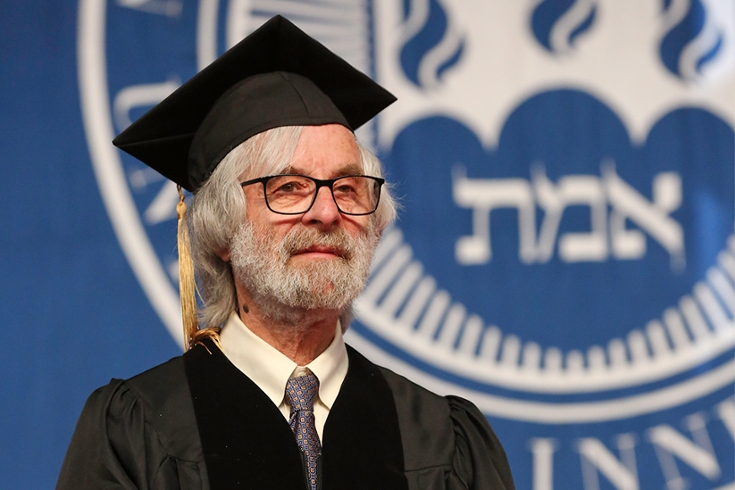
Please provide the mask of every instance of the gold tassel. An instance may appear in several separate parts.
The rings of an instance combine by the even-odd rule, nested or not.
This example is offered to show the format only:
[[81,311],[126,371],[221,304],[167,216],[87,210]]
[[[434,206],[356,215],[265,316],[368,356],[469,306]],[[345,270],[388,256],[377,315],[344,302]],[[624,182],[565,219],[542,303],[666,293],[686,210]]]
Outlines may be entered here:
[[212,328],[198,329],[196,297],[196,287],[193,262],[191,255],[190,240],[186,218],[186,207],[185,198],[181,186],[177,186],[180,198],[176,207],[178,218],[178,235],[179,275],[179,283],[184,339],[184,348],[186,352],[200,342],[209,351],[202,341],[209,338],[221,351],[222,347],[219,336],[220,328]]
[[184,341],[184,349],[189,350],[192,345],[192,339],[196,334],[198,329],[197,312],[195,293],[195,285],[194,270],[190,247],[190,241],[186,216],[186,207],[185,198],[181,186],[177,186],[180,198],[176,208],[178,219],[178,235],[179,277],[180,301],[181,301]]

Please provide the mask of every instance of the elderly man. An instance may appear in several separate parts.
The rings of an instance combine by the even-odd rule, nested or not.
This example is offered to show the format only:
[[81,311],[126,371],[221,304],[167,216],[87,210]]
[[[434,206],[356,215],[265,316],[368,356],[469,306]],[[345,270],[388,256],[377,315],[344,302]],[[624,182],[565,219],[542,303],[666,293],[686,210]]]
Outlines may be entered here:
[[[263,26],[149,112],[116,139],[114,143],[194,193],[190,214],[193,256],[203,302],[197,323],[187,333],[191,346],[186,354],[127,381],[115,380],[92,395],[84,409],[65,460],[57,488],[192,489],[250,488],[255,489],[512,489],[513,484],[504,452],[483,415],[470,403],[457,397],[440,397],[371,362],[344,344],[342,334],[350,320],[350,302],[362,291],[380,234],[396,214],[377,159],[357,142],[352,131],[395,100],[390,94],[279,16]],[[186,263],[186,243],[179,249]]]

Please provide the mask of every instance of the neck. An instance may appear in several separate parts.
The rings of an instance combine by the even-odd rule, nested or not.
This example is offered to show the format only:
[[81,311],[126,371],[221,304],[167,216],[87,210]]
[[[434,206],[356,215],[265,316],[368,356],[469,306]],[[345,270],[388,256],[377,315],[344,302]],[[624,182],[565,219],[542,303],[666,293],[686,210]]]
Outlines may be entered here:
[[[279,313],[278,317],[265,315],[262,309],[245,290],[238,288],[239,316],[243,323],[255,334],[301,367],[312,361],[328,348],[334,337],[336,324],[342,311],[322,309],[308,310],[280,305],[277,309]],[[268,311],[273,311],[272,306]]]

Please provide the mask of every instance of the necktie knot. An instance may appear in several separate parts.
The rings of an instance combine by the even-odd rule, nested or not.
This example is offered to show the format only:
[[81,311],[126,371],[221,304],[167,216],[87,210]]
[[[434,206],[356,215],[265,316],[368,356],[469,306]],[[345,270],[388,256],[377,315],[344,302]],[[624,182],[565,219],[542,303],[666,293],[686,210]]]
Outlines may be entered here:
[[288,380],[286,387],[286,394],[292,413],[296,411],[313,411],[313,405],[314,399],[318,392],[319,386],[319,380],[314,374],[310,373],[303,376],[293,377]]

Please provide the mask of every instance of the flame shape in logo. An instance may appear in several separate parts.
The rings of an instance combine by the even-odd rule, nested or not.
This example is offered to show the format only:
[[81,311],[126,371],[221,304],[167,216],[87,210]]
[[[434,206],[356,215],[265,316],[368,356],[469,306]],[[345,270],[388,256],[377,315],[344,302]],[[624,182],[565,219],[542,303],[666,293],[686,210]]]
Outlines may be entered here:
[[716,23],[716,16],[712,15],[700,0],[663,0],[663,17],[665,34],[660,43],[660,57],[665,67],[676,76],[688,81],[695,81],[702,78],[705,66],[710,64],[721,51],[724,43],[724,32]]
[[437,0],[404,0],[403,5],[403,46],[400,53],[400,63],[407,78],[416,85],[423,88],[435,88],[439,86],[446,71],[457,65],[463,55],[465,44],[464,36],[460,34],[450,20],[447,11],[441,6]]
[[568,53],[574,48],[574,44],[578,37],[589,30],[594,22],[597,10],[597,0],[544,0],[534,9],[531,19],[531,27],[534,35],[540,44],[553,53]]

